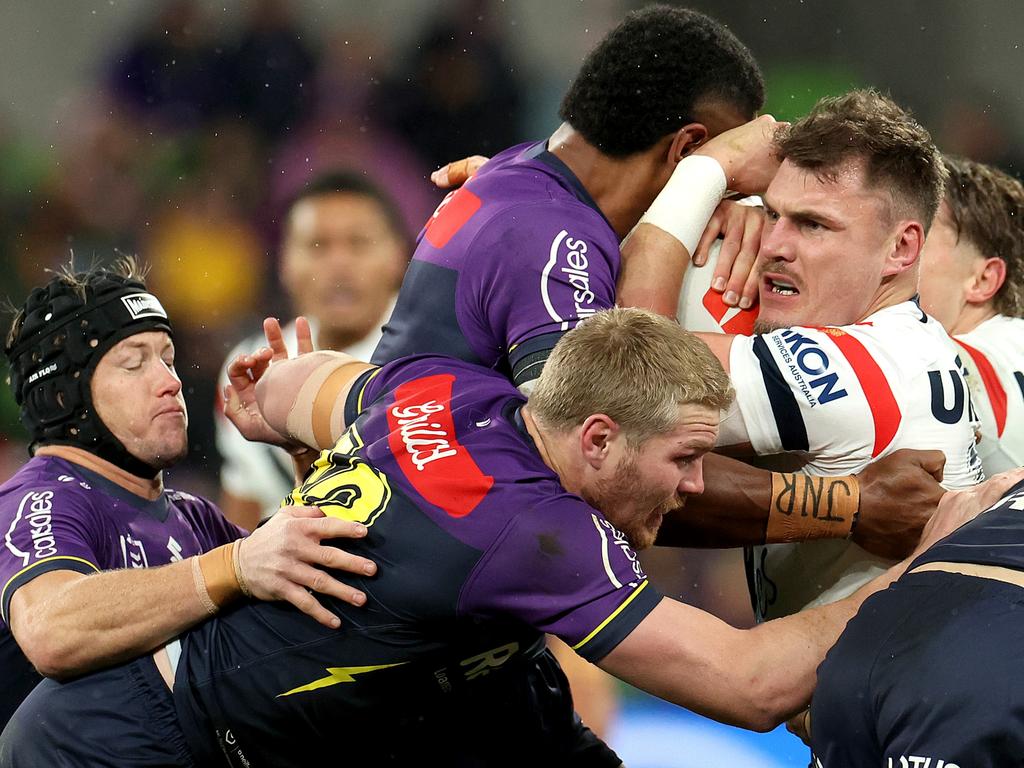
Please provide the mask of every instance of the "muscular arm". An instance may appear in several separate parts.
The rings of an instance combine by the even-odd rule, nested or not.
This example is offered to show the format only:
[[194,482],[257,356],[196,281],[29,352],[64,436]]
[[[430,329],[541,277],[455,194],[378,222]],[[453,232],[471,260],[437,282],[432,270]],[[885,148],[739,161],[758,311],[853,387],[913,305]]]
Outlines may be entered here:
[[620,306],[637,307],[650,310],[668,317],[675,317],[684,275],[691,255],[679,240],[656,226],[641,221],[622,243],[622,263],[617,290],[617,302]]
[[[20,586],[11,597],[8,616],[11,632],[27,657],[43,675],[59,678],[74,676],[132,658],[160,646],[209,616],[193,575],[191,559],[152,568],[111,570],[88,575],[66,570],[47,571]],[[332,539],[362,537],[367,529],[352,522],[324,516],[314,508],[287,508],[239,544],[239,565],[252,596],[264,600],[286,600],[325,625],[336,629],[341,621],[313,596],[309,589],[359,606],[365,602],[365,594],[335,579],[320,567],[370,575],[376,570],[373,562],[319,542]],[[236,580],[233,586],[219,587],[240,598],[242,592]],[[222,547],[203,557],[219,557]]]
[[629,683],[686,708],[719,721],[754,730],[768,731],[806,706],[815,685],[817,666],[867,595],[890,584],[902,571],[902,566],[885,574],[843,601],[764,624],[749,630],[737,630],[702,610],[665,598],[624,641],[599,663],[601,667]]
[[624,680],[668,700],[718,720],[756,730],[769,730],[806,706],[815,685],[817,667],[863,601],[874,592],[885,588],[906,570],[915,557],[937,541],[987,508],[1024,476],[1024,469],[1019,469],[964,491],[950,492],[943,497],[917,548],[910,556],[842,601],[765,623],[749,630],[738,630],[700,610],[666,598],[598,665]]
[[10,602],[10,628],[17,642],[37,670],[45,676],[61,678],[74,676],[133,658],[153,649],[206,618],[208,614],[194,589],[190,563],[183,561],[150,569],[125,569],[86,575],[64,570],[45,573],[18,589]]

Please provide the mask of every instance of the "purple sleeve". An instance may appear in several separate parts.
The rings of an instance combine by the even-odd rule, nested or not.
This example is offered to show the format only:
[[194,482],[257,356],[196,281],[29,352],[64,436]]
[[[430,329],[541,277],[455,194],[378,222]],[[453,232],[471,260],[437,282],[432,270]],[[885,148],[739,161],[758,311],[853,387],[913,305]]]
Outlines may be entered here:
[[556,635],[589,661],[598,661],[615,648],[655,607],[662,596],[650,585],[636,555],[621,533],[599,514],[575,497],[563,495],[542,506],[519,515],[502,537],[490,548],[467,582],[460,601],[460,611],[483,616],[512,616],[539,630]]
[[614,233],[596,212],[584,206],[548,201],[509,208],[482,230],[473,245],[475,255],[458,290],[457,302],[460,322],[470,342],[491,338],[508,353],[513,371],[524,354],[547,353],[562,334],[593,313],[613,306],[620,255]]
[[98,550],[96,530],[100,525],[89,496],[75,485],[49,481],[40,481],[33,486],[26,486],[21,491],[7,495],[0,504],[0,532],[3,536],[3,547],[0,551],[0,617],[6,623],[11,597],[19,587],[44,573],[55,570],[70,570],[86,574],[98,571],[107,554]]

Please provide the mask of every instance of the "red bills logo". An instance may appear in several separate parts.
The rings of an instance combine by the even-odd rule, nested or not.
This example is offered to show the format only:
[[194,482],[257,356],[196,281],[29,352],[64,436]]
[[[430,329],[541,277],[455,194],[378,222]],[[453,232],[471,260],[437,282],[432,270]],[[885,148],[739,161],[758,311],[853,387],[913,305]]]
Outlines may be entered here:
[[491,489],[494,477],[484,475],[463,446],[457,441],[450,408],[454,375],[443,374],[412,380],[395,389],[395,403],[387,411],[390,449],[410,483],[423,498],[453,517],[459,518],[470,514]]
[[426,225],[424,236],[428,243],[438,249],[443,248],[450,240],[468,221],[482,205],[481,199],[464,187],[447,195],[435,211]]
[[759,311],[756,305],[752,309],[742,310],[725,304],[723,300],[723,294],[710,289],[703,296],[703,306],[719,325],[725,334],[743,335],[748,336],[753,334],[754,325]]

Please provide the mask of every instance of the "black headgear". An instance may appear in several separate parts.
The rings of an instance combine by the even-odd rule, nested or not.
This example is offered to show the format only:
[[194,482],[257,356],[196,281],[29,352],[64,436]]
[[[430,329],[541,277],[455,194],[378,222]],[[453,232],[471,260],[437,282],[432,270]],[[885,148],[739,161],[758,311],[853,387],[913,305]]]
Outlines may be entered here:
[[99,270],[87,275],[77,275],[83,285],[75,286],[63,277],[57,277],[31,293],[23,308],[24,319],[14,338],[5,349],[11,368],[10,380],[16,400],[21,409],[21,420],[32,437],[31,453],[40,444],[66,444],[84,448],[138,476],[153,478],[159,471],[132,455],[101,421],[93,406],[90,383],[97,364],[105,353],[122,339],[141,332],[159,330],[173,333],[167,315],[156,297],[149,293],[143,283],[105,270]]

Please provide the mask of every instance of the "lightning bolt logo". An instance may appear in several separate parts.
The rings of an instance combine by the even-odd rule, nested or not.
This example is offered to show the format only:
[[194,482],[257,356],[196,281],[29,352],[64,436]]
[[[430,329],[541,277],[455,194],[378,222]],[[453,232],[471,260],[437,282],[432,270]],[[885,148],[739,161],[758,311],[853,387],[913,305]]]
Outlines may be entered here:
[[307,692],[343,683],[350,683],[355,682],[355,675],[401,666],[409,662],[401,662],[392,664],[364,666],[326,668],[327,677],[321,678],[278,695],[277,698],[303,692]]

